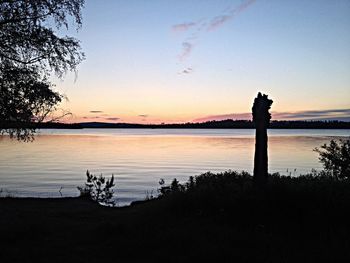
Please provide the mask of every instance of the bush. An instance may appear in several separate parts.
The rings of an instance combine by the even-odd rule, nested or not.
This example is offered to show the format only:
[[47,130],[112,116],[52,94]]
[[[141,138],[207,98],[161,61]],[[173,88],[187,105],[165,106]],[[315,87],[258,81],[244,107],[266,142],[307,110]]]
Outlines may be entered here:
[[87,197],[101,204],[114,205],[115,203],[113,200],[114,191],[112,188],[115,186],[114,182],[114,178],[113,174],[110,179],[106,179],[102,174],[98,176],[95,176],[88,171],[86,172],[87,180],[84,187],[77,187],[80,192],[80,196],[85,197]]
[[197,191],[199,189],[205,189],[208,191],[218,191],[218,194],[220,194],[222,190],[228,188],[233,185],[240,185],[247,184],[252,185],[252,176],[248,173],[243,171],[239,173],[239,172],[229,170],[221,173],[215,173],[207,172],[200,175],[194,177],[190,176],[188,180],[185,184],[180,184],[176,178],[172,181],[170,185],[165,185],[165,182],[162,178],[159,182],[160,186],[161,186],[158,190],[160,197],[178,193],[185,193],[193,191]]
[[321,146],[321,149],[317,148],[313,149],[319,154],[319,161],[323,164],[324,170],[328,173],[332,175],[337,179],[350,178],[350,139],[344,140],[338,140],[340,141],[332,140],[330,141],[329,145],[325,144]]
[[172,183],[167,185],[162,180],[158,200],[162,203],[168,212],[179,214],[182,213],[194,213],[197,215],[224,215],[235,220],[242,220],[243,223],[253,221],[260,224],[264,220],[268,221],[272,218],[294,218],[298,219],[300,215],[309,215],[315,213],[325,213],[319,216],[327,216],[332,215],[334,207],[339,207],[339,213],[336,217],[341,218],[341,213],[347,213],[347,207],[350,202],[350,178],[346,178],[339,180],[323,171],[318,172],[314,170],[312,173],[295,177],[289,176],[282,176],[277,173],[269,175],[267,183],[264,187],[257,187],[254,183],[253,176],[246,172],[227,171],[220,173],[214,173],[208,172],[191,178],[186,182],[181,184],[174,180]]

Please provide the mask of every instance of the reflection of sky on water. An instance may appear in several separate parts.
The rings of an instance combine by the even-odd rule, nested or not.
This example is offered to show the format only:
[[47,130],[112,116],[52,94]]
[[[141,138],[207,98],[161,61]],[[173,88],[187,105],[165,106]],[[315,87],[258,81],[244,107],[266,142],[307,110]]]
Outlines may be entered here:
[[[254,138],[251,130],[183,130],[182,134],[177,130],[170,131],[154,130],[141,131],[132,129],[128,134],[126,130],[74,130],[75,135],[68,135],[69,131],[62,130],[56,135],[39,135],[33,143],[21,143],[4,138],[0,142],[0,184],[2,188],[7,189],[15,195],[24,196],[60,196],[59,190],[62,186],[62,194],[66,196],[78,194],[76,187],[83,184],[85,179],[85,173],[87,169],[94,173],[102,173],[107,176],[114,174],[116,178],[117,193],[121,203],[144,198],[147,191],[156,190],[160,178],[164,178],[167,183],[174,177],[184,182],[191,175],[196,175],[207,171],[244,170],[252,172],[254,151]],[[292,130],[281,130],[280,135],[275,129],[269,139],[269,166],[270,172],[280,172],[287,175],[287,169],[295,175],[308,172],[313,168],[320,168],[314,148],[329,141],[330,135],[343,136],[349,135],[349,131],[307,130],[304,136],[296,130],[294,137]]]

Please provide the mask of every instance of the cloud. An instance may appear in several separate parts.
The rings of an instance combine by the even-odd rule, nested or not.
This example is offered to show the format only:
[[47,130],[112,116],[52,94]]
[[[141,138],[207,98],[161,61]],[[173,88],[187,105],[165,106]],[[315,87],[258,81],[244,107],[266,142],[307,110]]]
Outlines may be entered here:
[[179,58],[181,61],[188,57],[191,53],[193,49],[194,45],[193,43],[189,42],[183,42],[182,45],[182,51],[179,56]]
[[[275,120],[335,120],[350,121],[350,109],[328,109],[326,110],[312,110],[308,111],[286,112],[272,112],[272,119]],[[238,120],[252,120],[252,113],[240,113],[238,114],[232,114],[212,115],[199,118],[193,120],[193,122],[203,122],[217,120],[217,121],[229,119]]]
[[287,112],[280,112],[272,113],[272,117],[280,119],[282,118],[289,119],[321,119],[319,118],[328,119],[346,118],[350,117],[350,109],[329,109],[325,110],[313,110],[307,111]]
[[193,68],[189,67],[187,67],[187,68],[181,71],[180,74],[189,74],[193,72]]
[[121,119],[117,117],[105,117],[106,114],[101,114],[103,115],[95,116],[83,116],[80,118],[88,120],[100,119],[98,120],[102,121],[116,121]]
[[178,57],[181,62],[182,62],[191,55],[192,52],[195,45],[194,42],[198,39],[202,29],[206,28],[208,32],[215,30],[220,27],[227,22],[232,19],[251,5],[256,1],[254,0],[245,0],[238,6],[234,8],[229,8],[222,14],[214,17],[210,19],[202,19],[196,22],[187,22],[174,25],[171,27],[172,31],[177,32],[187,32],[189,33],[186,37],[182,43],[182,47],[180,55]]
[[109,117],[104,119],[111,121],[116,121],[121,119],[117,117]]
[[89,116],[84,116],[81,118],[86,119],[98,119],[101,117],[99,116],[91,116],[93,117]]
[[91,110],[90,113],[103,113],[103,111],[97,110]]
[[141,114],[137,116],[141,117],[146,118],[149,116],[146,114]]
[[182,32],[186,31],[195,26],[196,26],[197,23],[193,22],[186,22],[188,23],[177,24],[172,26],[172,30],[175,32]]
[[232,18],[232,16],[228,15],[220,15],[222,16],[218,16],[214,18],[213,18],[207,29],[209,30],[213,30],[224,24],[226,22]]
[[231,20],[236,16],[247,8],[255,2],[255,0],[247,0],[238,6],[232,9],[232,8],[228,10],[228,14],[224,14],[214,17],[209,24],[207,28],[208,31],[210,31],[214,30],[218,28],[227,22]]
[[237,114],[230,114],[212,115],[203,117],[195,119],[191,122],[203,122],[216,120],[217,121],[229,119],[238,120],[246,120],[251,119],[251,113],[241,113]]

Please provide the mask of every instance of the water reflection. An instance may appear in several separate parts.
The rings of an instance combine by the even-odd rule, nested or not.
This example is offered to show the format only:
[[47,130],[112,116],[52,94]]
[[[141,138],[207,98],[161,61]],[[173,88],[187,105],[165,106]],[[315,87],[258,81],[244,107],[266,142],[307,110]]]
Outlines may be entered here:
[[[246,131],[218,130],[215,136],[216,130],[186,130],[182,133],[175,132],[162,134],[157,131],[147,130],[147,134],[133,130],[129,133],[122,131],[100,130],[97,134],[90,130],[78,130],[69,135],[69,131],[62,131],[51,134],[42,134],[32,143],[19,143],[3,136],[0,145],[0,188],[4,188],[19,196],[60,196],[59,189],[63,187],[61,191],[64,196],[78,195],[76,186],[84,184],[85,172],[88,168],[92,173],[102,173],[107,176],[114,174],[116,178],[117,193],[121,204],[138,199],[143,199],[146,195],[146,191],[156,190],[159,179],[163,178],[168,182],[175,177],[181,181],[186,180],[191,175],[199,174],[206,171],[245,170],[252,172],[254,143],[254,138],[251,133]],[[278,172],[295,171],[295,175],[308,172],[313,168],[320,168],[316,154],[312,149],[330,140],[330,135],[311,134],[309,129],[307,136],[298,134],[293,136],[283,133],[270,136],[269,141],[269,166],[271,172]],[[349,135],[349,131],[343,131],[342,136]]]

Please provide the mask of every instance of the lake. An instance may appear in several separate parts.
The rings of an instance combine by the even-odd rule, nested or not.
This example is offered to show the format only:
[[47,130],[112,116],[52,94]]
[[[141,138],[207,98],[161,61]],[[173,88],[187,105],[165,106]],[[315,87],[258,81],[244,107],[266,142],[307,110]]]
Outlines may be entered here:
[[[75,196],[79,194],[77,187],[84,185],[86,169],[95,174],[102,174],[108,177],[114,174],[116,181],[116,194],[118,205],[128,204],[132,201],[144,199],[147,194],[157,195],[158,182],[162,178],[169,184],[174,177],[183,183],[189,176],[198,175],[207,171],[218,172],[230,169],[239,171],[244,170],[252,173],[255,141],[254,130],[250,129],[97,129],[61,130],[49,129],[40,131],[34,142],[26,143],[11,140],[6,136],[0,136],[0,187],[2,191],[1,195],[7,195],[23,197],[50,197]],[[322,168],[318,160],[318,154],[313,151],[314,148],[328,142],[333,138],[344,138],[350,136],[350,130],[281,130],[275,129],[268,131],[269,137],[269,171],[289,175],[296,176],[310,172],[314,168],[318,170]]]

